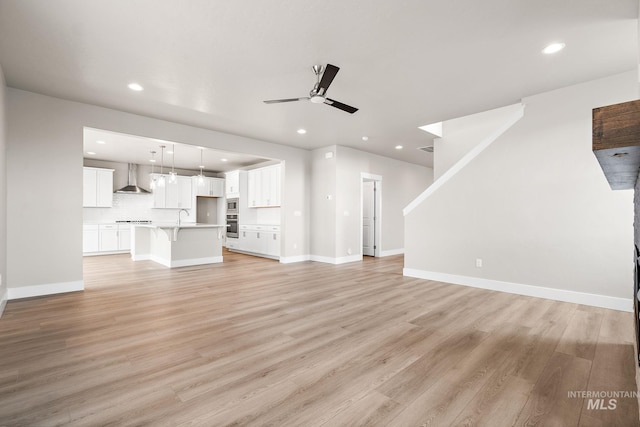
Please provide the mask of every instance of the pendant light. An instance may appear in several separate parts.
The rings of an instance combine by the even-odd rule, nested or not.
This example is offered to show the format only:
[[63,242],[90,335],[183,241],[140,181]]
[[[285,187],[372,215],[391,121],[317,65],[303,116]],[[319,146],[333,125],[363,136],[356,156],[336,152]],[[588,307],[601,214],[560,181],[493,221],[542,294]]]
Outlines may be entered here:
[[169,182],[174,184],[177,180],[177,175],[174,168],[175,164],[175,144],[173,144],[172,147],[172,166],[171,171],[169,175]]
[[202,185],[204,182],[203,167],[204,169],[203,160],[203,148],[201,148],[200,164],[199,169],[200,167],[200,173],[198,177],[198,184]]
[[156,183],[157,185],[156,178],[154,173],[154,169],[155,157],[156,151],[150,151],[151,155],[152,155],[152,159],[150,159],[151,165],[150,183],[150,187],[152,190],[156,188]]
[[164,187],[166,182],[165,177],[163,173],[164,153],[164,151],[166,147],[165,145],[160,145],[161,151],[161,167],[160,176],[158,180],[158,186],[160,187]]

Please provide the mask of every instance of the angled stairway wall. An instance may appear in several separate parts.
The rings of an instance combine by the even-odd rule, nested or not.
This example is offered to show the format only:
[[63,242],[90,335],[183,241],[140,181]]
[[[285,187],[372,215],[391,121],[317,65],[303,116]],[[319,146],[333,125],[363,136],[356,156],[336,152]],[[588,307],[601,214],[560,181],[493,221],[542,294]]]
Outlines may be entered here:
[[[637,98],[636,73],[629,72],[526,98],[524,116],[518,121],[506,119],[504,132],[494,141],[476,146],[405,209],[405,275],[624,310],[631,310],[633,235],[633,216],[632,191],[611,191],[591,149],[591,109]],[[475,266],[480,258],[483,267]]]

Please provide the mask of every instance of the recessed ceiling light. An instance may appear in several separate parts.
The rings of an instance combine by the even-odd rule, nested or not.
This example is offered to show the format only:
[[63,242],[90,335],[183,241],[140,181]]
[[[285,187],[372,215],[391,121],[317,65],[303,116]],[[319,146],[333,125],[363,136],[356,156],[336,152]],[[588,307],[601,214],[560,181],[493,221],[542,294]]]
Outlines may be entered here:
[[221,161],[224,162],[228,162],[228,159],[224,158],[222,158]]
[[204,165],[200,165],[197,167],[201,168],[205,168],[205,166]]
[[106,144],[106,142],[102,140],[99,140],[95,142],[98,144]]
[[165,153],[169,154],[173,154],[174,152],[170,150]]
[[542,51],[545,54],[551,54],[556,53],[560,51],[565,47],[565,43],[552,43],[545,47]]
[[367,136],[363,136],[362,139],[364,141],[368,141],[369,138]]
[[394,147],[396,148],[395,149],[399,150],[404,148],[403,147],[402,145],[398,145]]
[[151,163],[155,163],[157,161],[155,159],[151,159],[149,160]]
[[130,83],[128,86],[129,89],[136,91],[141,91],[144,89],[140,84],[136,83]]
[[306,130],[301,128],[302,129],[298,129],[297,132],[299,134],[306,134],[307,131]]
[[97,153],[90,151],[88,151],[87,154],[90,155],[94,155]]

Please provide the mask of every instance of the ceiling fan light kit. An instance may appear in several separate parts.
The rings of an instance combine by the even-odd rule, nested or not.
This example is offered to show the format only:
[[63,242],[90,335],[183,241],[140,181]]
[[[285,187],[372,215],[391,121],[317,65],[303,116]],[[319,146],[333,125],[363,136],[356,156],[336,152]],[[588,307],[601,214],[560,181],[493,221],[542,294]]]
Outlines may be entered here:
[[311,68],[316,76],[316,82],[308,97],[271,100],[265,100],[264,103],[269,104],[300,101],[303,100],[308,100],[314,103],[318,104],[322,103],[352,114],[359,110],[356,108],[326,97],[326,93],[336,75],[340,68],[331,64],[328,64],[324,69],[322,65],[315,65]]

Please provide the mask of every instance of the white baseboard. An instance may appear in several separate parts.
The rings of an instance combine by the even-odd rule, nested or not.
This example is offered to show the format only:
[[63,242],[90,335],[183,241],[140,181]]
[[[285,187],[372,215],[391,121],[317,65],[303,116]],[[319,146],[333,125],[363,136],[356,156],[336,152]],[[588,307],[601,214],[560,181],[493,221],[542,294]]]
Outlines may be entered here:
[[352,262],[358,262],[363,260],[362,254],[355,254],[357,255],[352,255],[344,257],[329,257],[314,255],[310,256],[311,261],[333,264],[337,265]]
[[433,272],[415,269],[403,268],[403,274],[404,276],[449,283],[496,291],[560,301],[586,305],[629,312],[633,312],[633,300],[629,299],[586,293],[550,288],[472,277],[455,275],[445,273]]
[[138,261],[151,260],[151,255],[149,254],[133,254],[132,253],[131,258],[134,261]]
[[280,260],[280,257],[278,256],[267,255],[267,254],[248,251],[242,250],[235,248],[228,248],[229,251],[232,252],[248,255],[259,257],[263,258],[276,260]]
[[219,263],[223,263],[223,257],[221,256],[210,257],[189,259],[179,260],[169,260],[151,255],[149,259],[160,264],[170,268],[184,267],[189,266],[210,264]]
[[302,262],[311,260],[311,256],[309,255],[298,255],[300,256],[280,257],[280,263],[284,264]]
[[80,281],[66,282],[47,284],[26,286],[12,287],[8,287],[8,300],[13,300],[17,299],[41,296],[78,291],[84,291],[84,283],[81,279]]
[[178,267],[182,267],[189,266],[210,264],[219,263],[223,263],[223,256],[217,256],[213,257],[209,257],[190,259],[180,260],[176,260],[171,262],[171,268]]
[[398,248],[400,249],[396,249],[381,251],[380,256],[382,257],[398,255],[404,254],[404,248]]
[[95,252],[91,252],[83,253],[83,256],[97,256],[108,255],[123,254],[130,253],[130,250],[121,250],[119,251],[111,251]]

